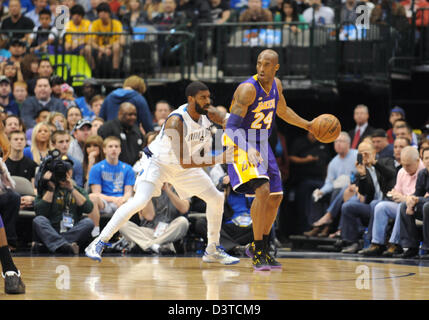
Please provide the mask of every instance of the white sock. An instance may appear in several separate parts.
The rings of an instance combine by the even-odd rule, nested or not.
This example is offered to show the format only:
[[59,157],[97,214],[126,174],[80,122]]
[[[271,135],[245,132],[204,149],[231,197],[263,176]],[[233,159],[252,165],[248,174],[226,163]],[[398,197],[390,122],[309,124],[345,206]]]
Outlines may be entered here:
[[95,226],[92,231],[91,234],[91,235],[93,238],[98,236],[100,233],[100,228],[99,226]]
[[142,181],[138,186],[134,196],[128,200],[128,201],[118,208],[107,224],[103,229],[100,235],[100,239],[104,242],[108,242],[112,237],[133,215],[139,211],[144,208],[151,199],[155,188],[154,184],[146,181]]

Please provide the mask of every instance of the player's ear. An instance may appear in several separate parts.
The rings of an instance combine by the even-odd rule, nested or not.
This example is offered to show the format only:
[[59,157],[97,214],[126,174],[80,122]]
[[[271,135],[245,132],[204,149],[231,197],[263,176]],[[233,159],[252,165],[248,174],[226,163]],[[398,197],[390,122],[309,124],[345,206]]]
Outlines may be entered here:
[[275,67],[275,71],[278,71],[280,67],[280,66],[278,63]]

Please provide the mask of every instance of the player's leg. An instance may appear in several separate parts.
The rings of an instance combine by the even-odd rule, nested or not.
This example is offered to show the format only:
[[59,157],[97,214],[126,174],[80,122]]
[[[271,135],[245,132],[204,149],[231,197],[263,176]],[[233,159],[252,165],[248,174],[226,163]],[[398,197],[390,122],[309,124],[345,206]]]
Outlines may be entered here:
[[16,267],[13,261],[9,250],[5,231],[2,219],[0,215],[0,259],[2,267],[2,275],[5,280],[5,294],[20,294],[25,293],[25,286],[21,278],[20,271]]
[[101,254],[105,245],[120,228],[136,213],[145,207],[152,197],[157,187],[154,183],[146,181],[138,182],[135,194],[128,201],[118,208],[108,223],[97,238],[85,249],[86,255],[92,259],[99,261],[101,261]]

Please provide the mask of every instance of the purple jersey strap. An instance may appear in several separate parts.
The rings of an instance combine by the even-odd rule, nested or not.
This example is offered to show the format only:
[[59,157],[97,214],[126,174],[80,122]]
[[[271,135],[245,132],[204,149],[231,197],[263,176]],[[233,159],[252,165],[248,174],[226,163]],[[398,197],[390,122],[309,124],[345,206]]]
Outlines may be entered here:
[[0,228],[4,228],[4,227],[3,221],[0,215]]

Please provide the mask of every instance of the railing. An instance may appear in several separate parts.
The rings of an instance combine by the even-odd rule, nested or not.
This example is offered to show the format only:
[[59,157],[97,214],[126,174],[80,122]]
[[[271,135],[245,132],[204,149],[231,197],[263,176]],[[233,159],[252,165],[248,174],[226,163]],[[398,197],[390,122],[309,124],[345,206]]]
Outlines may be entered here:
[[[105,82],[117,81],[131,74],[141,75],[149,82],[167,82],[187,79],[191,80],[198,79],[205,81],[230,82],[244,79],[256,72],[256,58],[263,49],[270,48],[278,52],[280,67],[278,75],[284,81],[314,84],[316,82],[334,82],[340,80],[362,80],[366,77],[385,80],[399,57],[413,57],[414,47],[415,18],[409,29],[399,31],[389,26],[370,25],[369,29],[361,29],[352,23],[324,26],[305,23],[285,23],[281,22],[251,23],[199,24],[192,32],[182,31],[158,31],[152,26],[146,26],[146,31],[142,31],[113,33],[63,33],[55,36],[55,40],[49,52],[39,54],[48,56],[56,69],[56,73],[62,75],[70,84],[79,85],[86,78],[92,77]],[[119,37],[121,45],[120,74],[105,71],[112,69],[112,58],[100,60],[89,44],[91,39],[104,39],[108,41],[110,37]],[[421,44],[419,56],[424,60],[426,50]],[[77,49],[69,47],[71,42],[81,46]],[[0,31],[10,37],[12,31]],[[13,33],[29,31],[14,30]],[[417,12],[425,10],[420,8]]]

